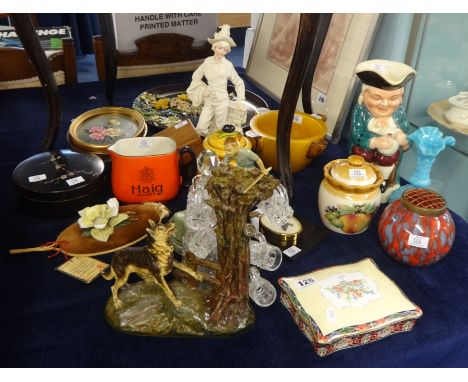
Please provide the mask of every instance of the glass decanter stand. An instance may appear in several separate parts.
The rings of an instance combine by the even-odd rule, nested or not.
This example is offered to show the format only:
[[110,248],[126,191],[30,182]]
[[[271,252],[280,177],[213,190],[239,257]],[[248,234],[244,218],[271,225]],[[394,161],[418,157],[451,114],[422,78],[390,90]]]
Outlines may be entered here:
[[268,216],[271,222],[280,226],[287,224],[289,220],[293,217],[294,211],[289,204],[289,198],[287,192],[285,188],[282,184],[279,184],[274,191],[272,196],[268,199],[259,203],[257,207],[259,213],[263,215],[264,214]]
[[185,214],[186,233],[184,239],[184,248],[200,258],[214,260],[216,259],[216,236],[213,230],[216,224],[216,217],[212,208],[204,202],[210,197],[205,187],[207,182],[211,175],[211,170],[219,164],[219,159],[215,153],[210,150],[205,150],[197,157],[197,165],[200,175],[195,176],[189,189],[187,200],[187,206]]

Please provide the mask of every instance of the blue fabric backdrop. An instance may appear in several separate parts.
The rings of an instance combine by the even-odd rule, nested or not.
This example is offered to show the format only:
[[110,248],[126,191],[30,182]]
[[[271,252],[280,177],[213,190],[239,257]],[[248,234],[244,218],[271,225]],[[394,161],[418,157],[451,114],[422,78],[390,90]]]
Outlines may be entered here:
[[[0,104],[2,148],[0,152],[0,176],[3,181],[0,203],[1,228],[0,253],[0,366],[35,367],[435,367],[468,367],[468,224],[454,214],[457,231],[454,247],[445,259],[428,268],[411,268],[398,263],[385,254],[378,240],[377,227],[380,210],[368,230],[362,234],[350,236],[329,232],[323,241],[293,262],[286,259],[276,272],[262,271],[262,276],[268,279],[278,288],[276,280],[281,276],[299,275],[322,267],[354,262],[370,256],[383,272],[393,279],[408,297],[423,309],[424,314],[411,332],[394,335],[372,344],[338,352],[324,358],[317,357],[309,341],[301,333],[285,308],[277,301],[269,308],[254,307],[256,314],[256,325],[247,333],[227,339],[161,338],[132,336],[116,332],[107,325],[103,313],[112,283],[99,278],[90,284],[85,284],[53,270],[64,261],[58,256],[47,262],[45,253],[7,255],[7,249],[35,246],[54,239],[62,230],[76,220],[77,216],[59,219],[45,219],[30,215],[18,208],[11,174],[17,163],[38,152],[47,122],[47,108],[41,89],[0,91]],[[317,208],[318,185],[323,177],[322,167],[331,160],[348,156],[346,142],[331,146],[304,170],[294,175],[296,191],[293,206],[297,214],[320,226]],[[90,109],[105,106],[104,83],[95,82],[61,87],[63,114],[62,129],[55,148],[67,148],[66,132],[72,119]],[[130,107],[135,97],[143,91],[159,84],[189,81],[191,73],[118,80],[115,93],[116,105]],[[172,212],[185,208],[186,192],[184,188],[175,199],[167,203]],[[278,105],[265,97],[273,109]],[[259,92],[250,83],[246,88]],[[102,260],[109,261],[111,256],[101,256]],[[111,195],[102,194],[103,202]]]

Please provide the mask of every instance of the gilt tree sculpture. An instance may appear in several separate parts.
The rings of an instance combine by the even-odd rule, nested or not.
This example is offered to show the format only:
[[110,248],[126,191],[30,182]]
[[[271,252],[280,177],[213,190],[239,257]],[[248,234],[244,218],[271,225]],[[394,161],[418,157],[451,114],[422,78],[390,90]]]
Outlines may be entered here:
[[277,179],[255,168],[249,170],[225,165],[221,165],[212,170],[212,175],[206,185],[210,198],[206,202],[214,209],[217,219],[217,224],[215,231],[217,237],[218,259],[220,269],[215,276],[218,282],[209,297],[209,304],[210,320],[212,324],[234,329],[246,327],[253,323],[254,317],[249,304],[249,296],[248,279],[250,259],[249,246],[249,239],[244,233],[249,213],[253,207],[261,201],[269,198],[279,183]]

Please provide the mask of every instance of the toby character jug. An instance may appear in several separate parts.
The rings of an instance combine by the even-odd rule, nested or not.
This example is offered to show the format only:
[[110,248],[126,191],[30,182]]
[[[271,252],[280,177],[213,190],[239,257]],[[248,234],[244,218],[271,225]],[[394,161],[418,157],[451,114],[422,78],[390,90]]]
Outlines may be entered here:
[[192,159],[189,177],[194,177],[196,170],[196,158],[192,149],[188,147],[177,149],[176,142],[170,137],[142,137],[140,138],[129,138],[120,140],[108,148],[108,152],[112,160],[112,171],[111,176],[113,193],[120,201],[128,203],[155,202],[160,202],[172,199],[176,196],[182,183],[182,178],[180,170],[180,156],[188,152]]

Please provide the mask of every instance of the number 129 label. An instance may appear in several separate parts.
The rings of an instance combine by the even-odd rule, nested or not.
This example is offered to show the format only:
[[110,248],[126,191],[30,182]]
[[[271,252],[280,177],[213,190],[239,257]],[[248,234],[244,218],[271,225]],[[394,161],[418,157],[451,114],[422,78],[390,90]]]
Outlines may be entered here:
[[298,285],[300,289],[302,289],[315,285],[316,283],[315,279],[314,279],[311,277],[297,281],[297,285]]

